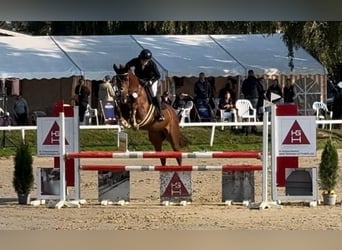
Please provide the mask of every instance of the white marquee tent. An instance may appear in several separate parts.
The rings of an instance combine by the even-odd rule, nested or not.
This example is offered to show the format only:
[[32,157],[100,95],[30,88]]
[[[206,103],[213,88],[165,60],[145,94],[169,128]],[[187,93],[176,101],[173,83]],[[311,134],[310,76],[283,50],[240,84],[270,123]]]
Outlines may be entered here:
[[75,75],[80,75],[80,70],[68,57],[62,50],[58,48],[51,38],[46,36],[30,37],[31,36],[15,37],[3,36],[5,37],[0,37],[0,53],[1,57],[0,62],[0,78],[10,78],[10,77],[22,79],[37,79],[48,78],[46,79],[68,77]]
[[306,75],[310,74],[314,75],[316,74],[323,75],[327,73],[324,67],[306,51],[302,48],[294,49],[294,60],[293,58],[294,67],[292,71],[289,66],[288,49],[284,42],[282,40],[282,35],[280,34],[267,35],[255,34],[249,35],[212,35],[211,37],[216,41],[240,63],[246,68],[253,69],[256,74],[263,75],[265,74],[270,75]]
[[164,69],[169,77],[176,76],[180,77],[183,76],[187,77],[196,76],[203,71],[208,76],[212,76],[245,75],[246,71],[240,64],[219,46],[207,35],[156,35],[152,36],[141,35],[137,36],[133,36],[141,46],[151,50],[155,59]]
[[67,77],[84,74],[87,79],[94,80],[101,80],[105,74],[113,74],[112,63],[124,63],[133,57],[138,55],[142,48],[149,48],[153,53],[153,58],[167,77],[175,76],[182,77],[198,76],[199,72],[203,71],[209,76],[246,75],[248,69],[254,69],[257,74],[299,75],[318,74],[322,75],[326,74],[326,70],[319,62],[303,49],[295,50],[294,67],[292,72],[288,65],[289,60],[287,48],[281,39],[280,33],[272,35],[140,35],[100,36],[60,36],[16,37],[0,36],[0,77],[5,76],[30,79]]
[[86,79],[95,80],[101,80],[106,75],[114,75],[113,65],[114,63],[119,64],[123,64],[138,54],[142,48],[128,35],[119,35],[117,36],[53,36],[52,38],[58,45],[82,71]]
[[[165,80],[171,77],[197,77],[199,72],[203,72],[208,76],[216,77],[237,76],[246,77],[248,69],[253,69],[257,75],[276,75],[282,79],[291,76],[298,82],[298,90],[305,89],[301,96],[304,108],[309,108],[310,102],[306,98],[311,88],[315,100],[326,96],[326,68],[301,47],[294,51],[294,68],[291,72],[289,65],[288,50],[281,38],[281,33],[271,35],[129,35],[87,36],[33,36],[0,36],[0,78],[39,79],[58,79],[84,75],[87,80],[101,80],[106,74],[113,75],[113,64],[123,64],[132,58],[138,55],[142,48],[149,48],[153,54],[153,59],[158,65]],[[59,85],[61,98],[72,93],[73,82],[67,91],[61,89],[66,87],[65,83],[60,82]],[[32,88],[26,87],[27,92]],[[307,81],[310,77],[314,81]]]

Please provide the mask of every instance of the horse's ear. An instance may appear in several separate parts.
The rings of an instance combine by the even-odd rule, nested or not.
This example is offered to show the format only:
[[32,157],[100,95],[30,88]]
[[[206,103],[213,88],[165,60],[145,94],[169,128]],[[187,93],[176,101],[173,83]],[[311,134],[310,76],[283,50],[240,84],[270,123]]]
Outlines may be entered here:
[[126,64],[120,64],[119,67],[120,71],[124,73],[127,73],[129,70],[130,69],[128,65]]
[[113,68],[116,73],[118,73],[118,69],[119,70],[117,66],[115,65],[117,64],[113,64]]

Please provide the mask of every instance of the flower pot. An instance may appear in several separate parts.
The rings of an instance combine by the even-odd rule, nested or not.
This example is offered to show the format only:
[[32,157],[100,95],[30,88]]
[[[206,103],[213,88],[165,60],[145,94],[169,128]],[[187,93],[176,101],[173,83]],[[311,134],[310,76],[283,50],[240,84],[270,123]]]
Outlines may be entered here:
[[30,204],[30,194],[18,194],[18,203],[24,205]]
[[326,205],[334,206],[336,203],[336,199],[337,195],[335,194],[323,194],[323,204]]

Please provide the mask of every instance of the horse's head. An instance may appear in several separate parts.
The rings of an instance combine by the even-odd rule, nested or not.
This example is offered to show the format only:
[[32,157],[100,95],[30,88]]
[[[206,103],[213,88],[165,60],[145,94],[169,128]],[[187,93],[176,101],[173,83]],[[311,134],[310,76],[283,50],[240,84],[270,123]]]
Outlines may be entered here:
[[127,102],[129,98],[133,98],[134,99],[138,97],[139,90],[140,84],[139,85],[139,80],[128,67],[125,66],[120,64],[119,67],[115,64],[113,66],[114,70],[116,73],[116,81],[119,91],[121,99],[125,104]]

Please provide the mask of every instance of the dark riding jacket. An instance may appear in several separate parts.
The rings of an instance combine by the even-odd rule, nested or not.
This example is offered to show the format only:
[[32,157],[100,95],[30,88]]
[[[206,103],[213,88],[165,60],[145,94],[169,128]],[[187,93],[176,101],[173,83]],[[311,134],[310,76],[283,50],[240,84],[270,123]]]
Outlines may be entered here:
[[140,79],[144,81],[150,81],[154,82],[160,79],[161,76],[157,66],[151,59],[143,69],[143,67],[141,63],[141,60],[137,57],[126,63],[126,66],[129,68],[133,67],[135,68],[134,71],[135,75]]

